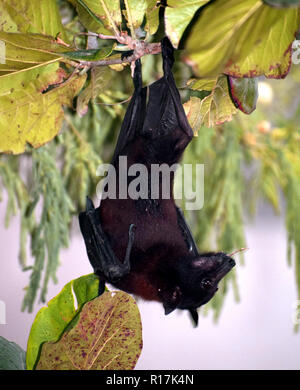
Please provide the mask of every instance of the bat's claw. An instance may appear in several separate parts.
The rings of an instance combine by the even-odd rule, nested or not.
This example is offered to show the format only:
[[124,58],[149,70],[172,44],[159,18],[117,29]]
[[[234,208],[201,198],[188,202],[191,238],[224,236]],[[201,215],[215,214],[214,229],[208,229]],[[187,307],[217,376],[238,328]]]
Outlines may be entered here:
[[91,211],[95,209],[94,205],[91,199],[87,196],[86,199],[86,212]]
[[130,270],[130,257],[135,235],[136,225],[132,224],[129,227],[129,237],[127,246],[126,253],[123,265],[128,269],[128,273]]

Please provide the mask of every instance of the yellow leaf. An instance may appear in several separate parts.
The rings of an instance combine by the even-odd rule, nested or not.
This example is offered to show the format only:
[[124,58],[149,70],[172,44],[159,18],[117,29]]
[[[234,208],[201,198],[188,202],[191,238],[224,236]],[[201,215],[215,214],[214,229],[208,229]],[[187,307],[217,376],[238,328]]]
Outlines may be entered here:
[[184,104],[184,107],[190,124],[193,130],[197,132],[202,124],[207,127],[211,127],[232,119],[232,115],[238,112],[230,97],[228,87],[227,76],[221,74],[210,95],[201,100],[200,98],[195,97],[191,97],[189,101]]
[[71,105],[74,96],[81,90],[87,76],[75,77],[63,84],[47,92],[44,91],[51,85],[61,83],[65,74],[59,67],[58,63],[50,63],[17,72],[11,73],[0,77],[0,152],[18,154],[24,152],[27,143],[36,148],[50,141],[60,130],[63,118],[63,112],[62,105]]

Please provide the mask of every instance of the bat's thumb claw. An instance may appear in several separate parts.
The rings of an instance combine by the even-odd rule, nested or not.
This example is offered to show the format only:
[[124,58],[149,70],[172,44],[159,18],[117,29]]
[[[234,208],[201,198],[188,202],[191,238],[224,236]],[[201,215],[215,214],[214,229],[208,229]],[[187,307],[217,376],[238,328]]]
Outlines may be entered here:
[[136,228],[136,225],[134,224],[130,224],[129,229],[129,233],[134,232],[135,232]]
[[86,199],[86,210],[87,212],[95,209],[94,205],[91,199],[87,196]]

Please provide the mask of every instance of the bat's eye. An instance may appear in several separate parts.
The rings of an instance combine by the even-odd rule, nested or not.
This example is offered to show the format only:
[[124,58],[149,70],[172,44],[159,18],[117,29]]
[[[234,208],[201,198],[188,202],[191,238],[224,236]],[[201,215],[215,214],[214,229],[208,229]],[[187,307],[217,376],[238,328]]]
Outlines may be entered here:
[[212,281],[210,279],[206,278],[202,280],[201,283],[201,287],[204,289],[208,289],[212,287]]

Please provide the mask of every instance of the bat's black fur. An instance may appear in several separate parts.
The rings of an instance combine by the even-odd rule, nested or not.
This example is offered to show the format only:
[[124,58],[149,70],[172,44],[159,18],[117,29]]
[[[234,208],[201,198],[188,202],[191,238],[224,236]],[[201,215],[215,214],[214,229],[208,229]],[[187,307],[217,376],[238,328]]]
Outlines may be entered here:
[[[79,217],[81,230],[84,237],[90,262],[100,279],[99,293],[103,293],[105,280],[123,290],[138,295],[147,300],[154,300],[162,302],[167,315],[175,309],[186,309],[190,311],[194,324],[198,322],[197,308],[210,300],[217,290],[219,281],[230,271],[235,264],[234,260],[222,252],[199,254],[191,233],[180,210],[175,204],[171,190],[171,199],[162,199],[161,193],[158,199],[107,199],[102,199],[99,207],[95,209],[89,198],[86,212],[82,212]],[[179,161],[184,150],[194,135],[188,123],[171,70],[173,63],[173,48],[166,37],[162,42],[162,51],[164,76],[149,87],[149,98],[147,103],[147,88],[142,88],[141,63],[137,60],[134,75],[135,91],[126,113],[112,161],[117,173],[117,184],[119,176],[119,168],[118,161],[120,156],[127,156],[128,169],[133,164],[140,163],[145,165],[150,173],[151,164],[166,164],[171,165]],[[173,189],[173,176],[172,176],[170,185]]]

